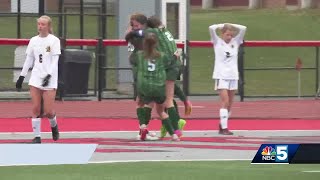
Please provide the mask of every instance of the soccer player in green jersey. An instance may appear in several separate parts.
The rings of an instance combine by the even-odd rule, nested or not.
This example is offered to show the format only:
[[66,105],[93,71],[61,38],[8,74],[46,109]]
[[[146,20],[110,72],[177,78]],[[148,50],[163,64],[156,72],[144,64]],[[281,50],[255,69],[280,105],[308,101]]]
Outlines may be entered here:
[[[147,28],[146,27],[147,18],[144,14],[136,13],[131,15],[130,19],[130,23],[126,33],[126,37],[125,38],[127,42],[129,42],[128,49],[131,53],[129,57],[129,60],[132,56],[136,55],[135,54],[138,50],[142,50],[143,42],[143,38],[130,36],[130,32],[134,30],[138,30]],[[137,95],[136,90],[136,81],[137,71],[135,66],[132,66],[134,83],[134,89],[135,93],[134,94],[134,98],[137,103],[137,107],[136,111],[140,126],[144,122],[147,126],[149,123],[150,118],[151,120],[151,115],[152,105],[139,105],[139,98],[135,95]],[[149,140],[155,140],[159,139],[151,134],[147,136],[148,141]],[[141,132],[139,132],[138,138],[139,140],[141,136]]]
[[[184,102],[185,106],[185,114],[188,115],[191,113],[192,107],[191,103],[187,99],[183,92],[180,88],[174,81],[180,76],[181,62],[179,58],[179,53],[178,53],[176,44],[172,35],[162,24],[162,23],[157,17],[153,16],[148,19],[147,24],[148,28],[144,30],[135,31],[130,34],[134,35],[143,37],[145,33],[146,34],[151,32],[156,34],[159,40],[157,48],[159,51],[164,52],[169,56],[175,57],[173,68],[167,70],[166,92],[167,96],[167,109],[169,114],[172,118],[173,121],[172,124],[175,130],[182,130],[185,124],[185,120],[180,119],[178,112],[178,107],[174,108],[175,102],[173,97],[177,92],[178,97]],[[161,129],[161,137],[165,137],[166,133],[164,126]]]
[[[157,36],[153,33],[148,33],[143,40],[143,51],[138,51],[130,57],[130,61],[132,65],[136,67],[137,71],[137,92],[139,99],[139,104],[141,105],[148,104],[152,102],[156,103],[156,110],[162,121],[164,126],[172,137],[172,140],[176,141],[180,140],[177,133],[172,126],[169,115],[165,111],[166,103],[166,84],[167,76],[165,71],[175,66],[172,66],[173,62],[172,57],[162,52],[157,51],[156,49],[158,41]],[[145,123],[140,126],[141,134],[141,140],[145,140],[148,133],[147,127]]]

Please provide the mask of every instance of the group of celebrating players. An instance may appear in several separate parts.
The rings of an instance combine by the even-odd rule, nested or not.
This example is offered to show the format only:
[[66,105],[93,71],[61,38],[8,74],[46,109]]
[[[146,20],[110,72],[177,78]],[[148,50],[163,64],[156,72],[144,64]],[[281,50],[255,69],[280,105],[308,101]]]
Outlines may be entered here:
[[[139,140],[156,140],[159,138],[148,131],[148,125],[151,118],[152,109],[155,108],[162,122],[162,126],[160,130],[160,137],[162,138],[169,134],[173,141],[179,141],[182,136],[183,130],[186,124],[185,120],[180,118],[177,104],[174,98],[175,94],[184,104],[185,108],[185,115],[190,115],[192,110],[192,105],[177,83],[183,68],[180,58],[180,54],[178,50],[173,36],[158,18],[154,16],[148,17],[140,13],[135,13],[130,16],[129,26],[126,32],[125,38],[129,45],[130,52],[129,61],[132,66],[134,79],[135,99],[137,106],[136,112],[138,117],[140,130],[138,137]],[[29,82],[31,99],[32,99],[32,125],[35,138],[31,141],[34,143],[41,143],[41,118],[47,117],[49,119],[52,131],[52,136],[55,141],[59,139],[59,132],[55,112],[53,108],[58,81],[58,61],[60,53],[60,40],[52,34],[52,21],[50,17],[46,16],[42,16],[37,20],[38,26],[38,35],[31,38],[26,51],[27,57],[19,78],[16,83],[16,88],[21,89],[22,84],[29,68],[33,67],[32,73]],[[238,48],[243,42],[246,27],[241,25],[225,23],[226,24],[216,24],[209,27],[211,38],[215,51],[215,64],[213,76],[215,80],[215,89],[219,91],[221,101],[219,133],[225,135],[230,135],[234,134],[228,128],[228,120],[230,116],[233,98],[238,85],[238,69],[237,65],[238,53]],[[41,98],[43,98],[43,107],[44,111],[43,116],[40,112],[41,106]],[[221,38],[217,34],[216,29],[221,30]]]

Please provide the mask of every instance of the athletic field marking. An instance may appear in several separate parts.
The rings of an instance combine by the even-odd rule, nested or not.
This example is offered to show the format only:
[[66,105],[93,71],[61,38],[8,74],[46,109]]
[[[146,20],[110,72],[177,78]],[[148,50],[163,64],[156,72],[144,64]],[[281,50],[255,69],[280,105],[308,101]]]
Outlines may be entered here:
[[[94,161],[90,162],[89,160],[88,164],[100,164],[117,163],[129,163],[146,162],[193,162],[197,161],[201,162],[208,161],[216,162],[223,161],[251,161],[251,159],[182,159],[180,160],[127,160],[109,161]],[[3,167],[8,166],[6,167],[15,166],[46,166],[50,164],[19,164],[5,165],[1,165],[0,163],[0,167],[3,166]],[[81,165],[86,165],[84,164],[78,164]],[[61,164],[56,164],[59,165],[63,165]],[[49,165],[54,165],[52,164],[51,164]]]
[[301,172],[310,173],[320,173],[320,170],[317,170],[313,171],[303,171]]
[[[67,131],[61,132],[60,130],[60,133],[65,134],[87,134],[106,133],[134,133],[138,132],[138,128],[136,131]],[[279,132],[319,132],[319,130],[234,130],[232,131],[239,132]],[[201,133],[206,132],[213,133],[219,131],[217,130],[187,130],[183,132],[190,133]],[[8,135],[25,134],[33,134],[33,132],[0,132],[0,135]],[[42,132],[42,134],[50,134],[53,132]],[[159,133],[159,131],[154,131],[150,130],[151,132],[155,132]]]
[[[67,131],[61,132],[60,130],[60,133],[67,134],[86,134],[105,133],[134,133],[138,132],[138,130],[136,131]],[[232,131],[239,132],[257,132],[255,131],[262,132],[311,132],[316,131],[314,132],[319,132],[319,130],[234,130]],[[0,135],[5,135],[22,134],[33,134],[33,132],[0,132]],[[219,130],[187,130],[183,132],[187,132],[194,133],[211,132],[216,132]],[[42,132],[42,134],[50,134],[53,132]],[[158,132],[160,131],[155,131],[149,130],[152,132]]]
[[290,163],[252,163],[250,164],[258,165],[262,164],[263,165],[275,165],[273,164],[280,165],[287,165]]
[[223,161],[250,161],[253,159],[189,159],[171,160],[148,160],[142,159],[144,160],[126,160],[108,161],[89,161],[89,164],[98,164],[115,163],[128,163],[145,162],[193,162],[197,161],[201,162],[210,161],[216,162]]
[[[205,106],[192,106],[192,108],[205,108]],[[186,106],[177,106],[180,108],[184,108]]]

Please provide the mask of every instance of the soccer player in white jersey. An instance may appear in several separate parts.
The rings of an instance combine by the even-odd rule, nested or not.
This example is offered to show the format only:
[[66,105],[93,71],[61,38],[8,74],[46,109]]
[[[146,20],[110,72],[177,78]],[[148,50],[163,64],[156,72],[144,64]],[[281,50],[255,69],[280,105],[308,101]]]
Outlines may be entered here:
[[31,99],[32,101],[32,126],[35,137],[32,141],[34,143],[41,143],[41,123],[40,110],[41,98],[43,98],[44,108],[44,115],[49,119],[51,127],[53,140],[55,141],[59,139],[59,134],[54,107],[57,86],[58,84],[58,65],[59,55],[61,54],[60,47],[60,41],[57,37],[52,34],[52,19],[48,16],[41,16],[37,21],[38,35],[31,38],[26,51],[26,59],[21,73],[19,78],[16,83],[16,87],[19,91],[21,89],[24,78],[27,75],[29,68],[33,67],[31,75],[29,82]]
[[[215,90],[218,90],[220,98],[221,103],[220,116],[219,133],[225,135],[234,135],[228,128],[228,119],[230,115],[234,96],[238,86],[239,73],[238,72],[238,52],[239,46],[243,43],[244,37],[246,31],[246,27],[242,25],[224,23],[226,24],[215,24],[210,26],[209,30],[211,37],[211,41],[214,45],[215,57],[215,62],[213,74],[213,78],[215,81]],[[219,37],[216,31],[221,30],[221,36]]]

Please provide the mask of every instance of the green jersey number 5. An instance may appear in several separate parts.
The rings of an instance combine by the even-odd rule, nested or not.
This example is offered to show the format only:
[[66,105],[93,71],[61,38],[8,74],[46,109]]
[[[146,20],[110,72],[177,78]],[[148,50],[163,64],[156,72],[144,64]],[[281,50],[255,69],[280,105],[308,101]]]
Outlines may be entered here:
[[148,71],[152,71],[150,72],[155,71],[155,69],[156,65],[154,63],[148,62]]

